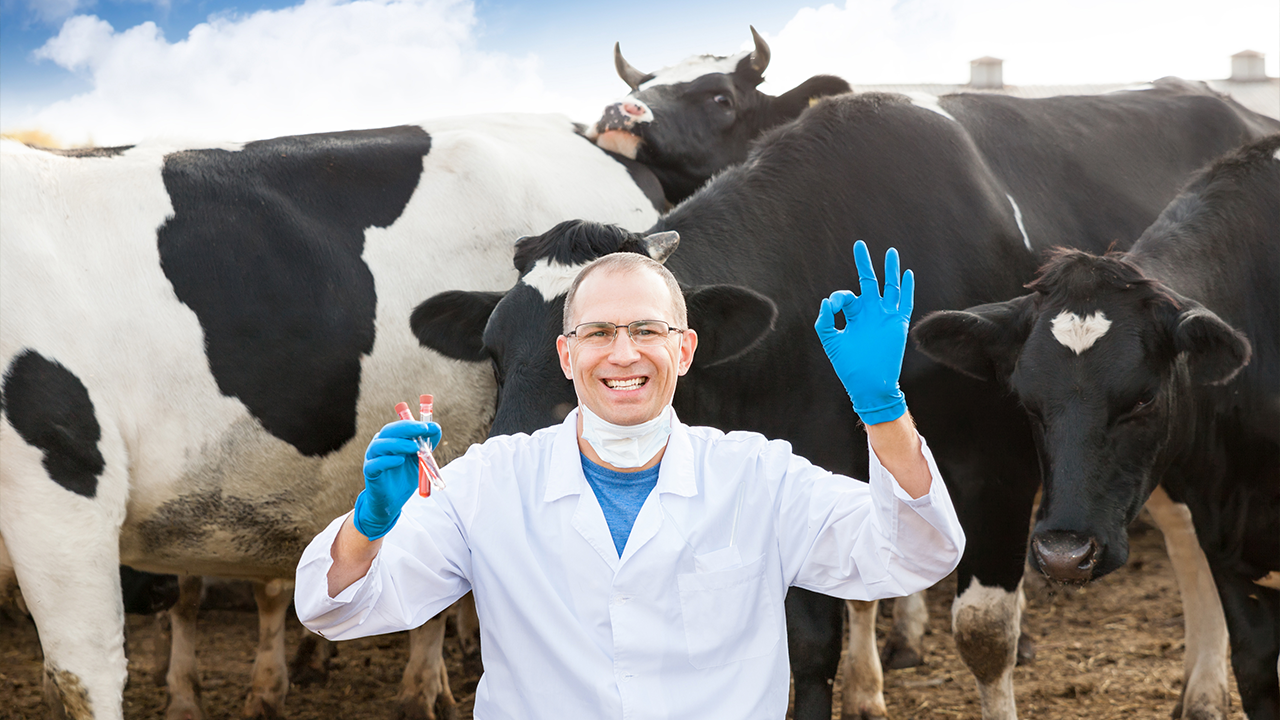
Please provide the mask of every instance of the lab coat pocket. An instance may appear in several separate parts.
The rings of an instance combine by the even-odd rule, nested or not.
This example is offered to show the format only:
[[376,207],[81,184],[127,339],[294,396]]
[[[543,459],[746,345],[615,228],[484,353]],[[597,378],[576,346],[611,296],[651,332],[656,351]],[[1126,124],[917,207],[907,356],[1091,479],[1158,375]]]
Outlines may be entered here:
[[773,585],[764,581],[765,559],[763,555],[754,561],[736,568],[707,572],[680,574],[678,580],[682,614],[691,665],[703,669],[761,656],[771,651],[780,639],[781,612]]

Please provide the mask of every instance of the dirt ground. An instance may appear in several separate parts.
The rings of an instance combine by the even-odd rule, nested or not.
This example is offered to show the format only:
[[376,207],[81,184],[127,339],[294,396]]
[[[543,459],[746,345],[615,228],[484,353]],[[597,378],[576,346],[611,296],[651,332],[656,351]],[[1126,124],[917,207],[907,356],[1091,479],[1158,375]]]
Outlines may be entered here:
[[[1038,643],[1035,661],[1014,672],[1019,715],[1026,720],[1167,720],[1182,686],[1183,628],[1178,593],[1160,532],[1140,522],[1134,526],[1131,562],[1107,578],[1082,589],[1039,586],[1029,589],[1025,626]],[[394,719],[394,699],[407,655],[406,633],[341,643],[326,685],[292,686],[284,715],[292,720]],[[924,667],[886,672],[886,696],[892,720],[943,718],[981,720],[975,683],[957,655],[949,627],[954,578],[928,591],[930,614]],[[239,717],[251,670],[257,617],[246,611],[210,610],[201,613],[200,663],[203,681],[202,702],[210,719]],[[41,655],[34,627],[26,618],[15,620],[0,614],[0,720],[43,718],[40,683]],[[129,616],[127,645],[130,675],[123,711],[128,720],[162,718],[166,691],[151,680],[152,652],[159,631],[153,618]],[[479,670],[478,659],[465,657],[455,636],[445,642],[452,691],[460,704],[460,718],[469,719]],[[287,628],[290,651],[297,646],[303,631],[292,617]],[[1232,718],[1243,717],[1232,682]],[[839,681],[834,717],[839,718]],[[882,618],[882,637],[887,633],[888,621]]]

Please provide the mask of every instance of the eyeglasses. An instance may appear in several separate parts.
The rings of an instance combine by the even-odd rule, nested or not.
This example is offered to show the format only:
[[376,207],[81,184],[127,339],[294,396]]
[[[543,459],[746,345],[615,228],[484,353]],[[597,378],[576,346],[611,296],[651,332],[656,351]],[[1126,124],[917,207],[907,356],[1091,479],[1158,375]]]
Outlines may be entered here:
[[603,322],[596,322],[580,324],[573,331],[566,333],[567,337],[575,338],[580,345],[590,348],[602,348],[610,346],[617,337],[619,329],[625,328],[632,342],[640,346],[654,346],[662,344],[672,332],[683,333],[686,329],[674,328],[664,321],[652,320],[639,320],[625,325]]

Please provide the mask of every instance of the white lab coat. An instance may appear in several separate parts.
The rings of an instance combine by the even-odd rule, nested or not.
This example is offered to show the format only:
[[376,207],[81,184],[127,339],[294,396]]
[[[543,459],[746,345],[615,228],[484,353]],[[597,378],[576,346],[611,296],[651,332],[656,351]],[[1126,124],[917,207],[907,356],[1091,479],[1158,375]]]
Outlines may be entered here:
[[956,567],[965,539],[930,451],[923,447],[933,479],[930,493],[913,501],[871,453],[869,484],[826,472],[791,452],[790,444],[754,434],[685,426],[673,417],[673,429],[654,492],[644,502],[620,559],[601,509],[581,470],[574,410],[561,425],[526,435],[493,437],[442,469],[448,488],[408,502],[367,575],[331,599],[326,592],[331,546],[345,517],[336,520],[310,544],[298,564],[296,610],[304,625],[333,640],[416,628],[472,589],[480,621],[484,674],[476,690],[474,714],[478,720],[541,718],[781,718],[787,708],[789,673],[783,599],[790,585],[840,597],[865,600],[905,595],[931,586]]

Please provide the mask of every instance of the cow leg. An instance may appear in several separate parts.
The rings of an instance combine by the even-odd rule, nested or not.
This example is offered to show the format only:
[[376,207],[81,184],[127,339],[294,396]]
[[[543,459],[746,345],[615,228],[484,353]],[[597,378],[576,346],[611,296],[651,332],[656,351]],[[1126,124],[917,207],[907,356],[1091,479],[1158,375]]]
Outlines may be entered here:
[[842,680],[842,717],[857,720],[871,720],[887,718],[887,710],[883,694],[883,674],[876,647],[875,624],[878,602],[846,601],[848,612],[848,627],[849,639]]
[[924,591],[912,595],[895,599],[893,606],[893,627],[881,653],[881,662],[884,668],[893,669],[902,669],[923,665],[923,637],[928,617],[928,613]]
[[302,686],[317,684],[323,686],[327,684],[331,658],[338,653],[336,644],[306,629],[288,669],[289,677],[293,685]]
[[957,594],[952,607],[953,632],[958,652],[978,682],[984,720],[1016,720],[1016,708],[1013,687],[1013,670],[1016,663],[1023,599],[1020,580],[1016,589],[1011,591],[999,586],[990,587],[983,585],[975,574],[964,591]]
[[[789,588],[784,604],[787,624],[789,657],[794,681],[794,720],[828,720],[831,716],[833,685],[839,666],[841,650],[844,601],[799,588]],[[877,657],[873,648],[871,657]]]
[[458,611],[455,617],[457,631],[460,644],[464,652],[468,655],[472,655],[479,651],[479,622],[473,594],[469,593],[454,604]]
[[1229,704],[1228,683],[1228,634],[1226,620],[1208,562],[1199,544],[1187,505],[1172,501],[1162,487],[1157,487],[1145,505],[1163,535],[1182,599],[1185,630],[1184,683],[1181,697],[1172,714],[1173,718],[1187,720],[1221,720],[1227,717]]
[[266,717],[271,718],[281,717],[289,683],[285,655],[284,621],[287,609],[292,598],[293,582],[276,579],[267,582],[257,581],[253,583],[259,618],[259,639],[251,679],[251,687],[245,702],[244,716],[248,718]]
[[447,615],[451,610],[447,609],[423,625],[410,631],[410,655],[402,680],[401,689],[396,699],[398,706],[398,716],[407,720],[455,720],[457,716],[456,703],[451,693],[442,651]]
[[198,666],[196,658],[197,634],[197,620],[203,587],[203,578],[196,574],[181,577],[179,584],[179,599],[169,611],[171,641],[166,681],[168,700],[165,716],[167,720],[200,720],[204,717],[200,704],[200,684]]
[[1280,615],[1280,591],[1259,585],[1238,574],[1214,565],[1214,579],[1218,586],[1230,635],[1231,661],[1244,711],[1249,720],[1277,720],[1280,716]]

